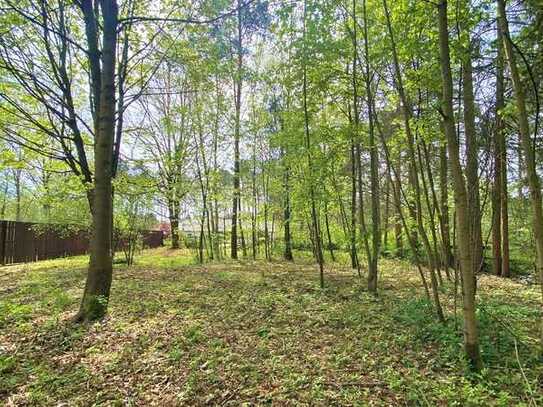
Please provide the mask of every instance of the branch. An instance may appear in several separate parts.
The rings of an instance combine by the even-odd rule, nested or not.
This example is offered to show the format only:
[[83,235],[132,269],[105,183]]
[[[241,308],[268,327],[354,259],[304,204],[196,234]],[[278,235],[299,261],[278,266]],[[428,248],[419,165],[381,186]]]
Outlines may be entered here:
[[225,13],[220,15],[213,18],[201,20],[197,19],[187,18],[156,17],[134,16],[119,19],[119,23],[121,26],[126,23],[149,22],[170,22],[191,24],[202,25],[211,24],[233,15],[237,13],[240,10],[248,6],[257,0],[249,0],[237,7]]

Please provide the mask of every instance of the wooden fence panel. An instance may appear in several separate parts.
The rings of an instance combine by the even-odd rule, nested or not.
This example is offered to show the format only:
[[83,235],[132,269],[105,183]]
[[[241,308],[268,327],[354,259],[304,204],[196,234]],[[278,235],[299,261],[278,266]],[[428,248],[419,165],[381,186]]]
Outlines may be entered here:
[[[0,263],[4,265],[9,264],[31,262],[62,257],[87,254],[89,246],[89,237],[87,231],[60,231],[52,225],[0,220]],[[143,235],[143,248],[155,248],[163,245],[163,231],[145,231]]]

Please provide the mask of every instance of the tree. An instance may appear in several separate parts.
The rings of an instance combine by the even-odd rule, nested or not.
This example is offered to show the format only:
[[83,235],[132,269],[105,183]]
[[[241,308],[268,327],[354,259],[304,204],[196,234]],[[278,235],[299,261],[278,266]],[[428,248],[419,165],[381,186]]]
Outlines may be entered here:
[[[498,0],[497,4],[498,10],[498,19],[501,29],[501,37],[512,80],[515,96],[519,127],[520,139],[525,162],[532,208],[532,221],[535,238],[536,254],[537,254],[536,265],[542,288],[542,297],[543,295],[543,212],[541,192],[541,182],[537,172],[536,159],[533,142],[530,135],[530,129],[527,112],[524,87],[518,69],[507,19],[505,4],[505,0]],[[541,351],[543,354],[543,316],[541,322]]]
[[448,6],[447,0],[440,0],[438,7],[439,43],[442,89],[442,108],[443,124],[448,146],[449,160],[453,182],[456,213],[458,253],[460,268],[462,275],[463,299],[464,334],[464,345],[466,354],[473,369],[480,370],[482,363],[480,355],[475,298],[475,273],[473,259],[473,252],[470,219],[468,197],[464,176],[460,161],[459,148],[456,136],[453,105],[453,87],[450,60],[448,24],[447,10]]
[[317,262],[319,266],[320,286],[324,289],[324,262],[321,238],[321,233],[317,215],[317,207],[314,187],[313,182],[313,162],[311,150],[312,148],[311,141],[308,104],[308,82],[307,73],[308,53],[306,43],[308,13],[307,6],[307,0],[304,0],[303,9],[303,29],[302,66],[302,100],[304,119],[305,146],[309,181],[309,188],[311,215],[311,219],[312,225],[310,230],[314,244],[314,251]]
[[151,82],[154,92],[144,96],[138,101],[144,113],[145,124],[136,135],[136,141],[140,144],[143,151],[143,159],[152,172],[156,175],[156,184],[168,212],[171,234],[171,249],[179,249],[179,229],[180,207],[182,200],[189,191],[191,183],[187,174],[194,150],[195,142],[192,126],[191,116],[194,112],[193,107],[196,90],[190,76],[185,66],[177,66],[173,61],[167,61],[157,70]]
[[[106,313],[112,279],[112,221],[113,217],[112,198],[112,185],[114,162],[113,156],[115,139],[116,97],[115,75],[117,70],[116,57],[118,19],[118,7],[115,0],[103,0],[100,5],[102,18],[100,22],[90,0],[82,2],[82,9],[85,19],[91,77],[91,82],[95,112],[94,177],[92,203],[93,226],[90,247],[90,257],[88,273],[80,309],[75,320],[84,321],[98,319]],[[97,31],[98,24],[102,26],[102,47],[99,53]]]

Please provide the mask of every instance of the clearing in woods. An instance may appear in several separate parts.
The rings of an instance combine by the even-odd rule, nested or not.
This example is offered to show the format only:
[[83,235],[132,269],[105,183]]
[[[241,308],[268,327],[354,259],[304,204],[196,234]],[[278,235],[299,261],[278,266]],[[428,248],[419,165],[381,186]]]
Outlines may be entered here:
[[454,320],[454,283],[443,285],[443,301],[449,317],[445,328],[436,321],[414,268],[403,261],[382,260],[378,299],[364,291],[364,283],[347,267],[327,265],[325,290],[319,289],[316,267],[305,262],[228,262],[197,266],[187,252],[160,249],[145,251],[134,267],[116,266],[108,317],[93,325],[73,326],[69,318],[77,311],[87,265],[85,256],[0,268],[0,399],[5,406],[38,405],[235,405],[459,405],[532,405],[543,402],[540,385],[543,369],[536,359],[538,306],[538,287],[487,275],[480,276],[478,293],[482,349],[485,366],[477,383],[466,376],[462,347],[461,302],[457,303],[458,319]]

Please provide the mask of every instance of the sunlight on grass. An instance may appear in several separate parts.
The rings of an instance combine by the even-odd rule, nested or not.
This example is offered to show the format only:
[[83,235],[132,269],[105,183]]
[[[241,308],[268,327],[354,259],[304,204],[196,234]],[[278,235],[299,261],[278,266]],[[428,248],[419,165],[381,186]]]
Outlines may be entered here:
[[[479,286],[482,351],[486,367],[477,383],[466,376],[462,348],[461,320],[454,321],[454,304],[450,288],[444,287],[443,302],[449,317],[446,325],[438,324],[412,266],[399,261],[383,260],[379,299],[365,293],[354,271],[337,265],[326,267],[326,290],[319,290],[317,269],[305,262],[288,264],[246,260],[236,263],[196,265],[192,253],[163,248],[141,252],[132,268],[116,263],[109,314],[102,323],[74,327],[69,321],[79,303],[87,263],[85,256],[0,268],[2,295],[0,299],[0,399],[16,405],[84,405],[123,404],[128,398],[135,404],[148,405],[159,395],[166,404],[217,405],[229,400],[237,404],[250,400],[252,404],[389,405],[489,405],[506,406],[527,403],[527,386],[518,368],[513,341],[507,330],[496,327],[496,317],[518,335],[520,360],[533,390],[543,372],[534,352],[537,336],[536,322],[538,317],[537,288],[490,276],[481,276]],[[487,307],[494,315],[483,313]],[[541,403],[542,395],[533,395]]]

